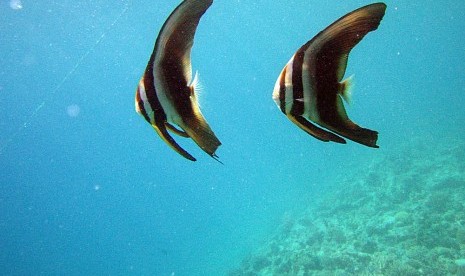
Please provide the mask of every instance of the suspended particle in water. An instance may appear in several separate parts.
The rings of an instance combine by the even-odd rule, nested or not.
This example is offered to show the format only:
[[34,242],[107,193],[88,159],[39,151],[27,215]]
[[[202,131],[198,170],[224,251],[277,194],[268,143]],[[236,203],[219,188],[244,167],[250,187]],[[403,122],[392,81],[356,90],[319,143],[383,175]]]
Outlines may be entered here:
[[[126,4],[125,6],[118,15],[108,27],[102,32],[100,36],[96,41],[77,61],[71,70],[66,73],[61,81],[57,85],[54,89],[49,92],[47,96],[33,111],[23,122],[22,124],[18,126],[16,131],[13,132],[13,134],[6,138],[0,140],[7,141],[0,143],[0,156],[4,154],[5,149],[16,140],[15,138],[23,132],[26,127],[28,127],[31,122],[43,108],[58,92],[62,90],[62,86],[74,75],[76,71],[86,59],[97,47],[103,40],[106,36],[126,13],[129,9],[130,5],[129,4],[130,0],[126,0]],[[18,10],[23,8],[21,0],[9,0],[9,4],[12,9]],[[68,111],[68,115],[73,116],[78,116],[80,109],[78,105],[77,108],[71,106],[71,115]],[[3,87],[2,90],[6,88]]]
[[23,6],[21,0],[10,0],[10,3],[9,4],[11,8],[15,10],[19,10],[23,8]]
[[67,106],[67,112],[68,116],[72,117],[74,118],[78,116],[80,112],[80,107],[78,105],[74,104]]
[[30,53],[29,53],[25,55],[22,60],[21,64],[27,66],[31,66],[36,64],[37,63],[36,58],[35,56]]

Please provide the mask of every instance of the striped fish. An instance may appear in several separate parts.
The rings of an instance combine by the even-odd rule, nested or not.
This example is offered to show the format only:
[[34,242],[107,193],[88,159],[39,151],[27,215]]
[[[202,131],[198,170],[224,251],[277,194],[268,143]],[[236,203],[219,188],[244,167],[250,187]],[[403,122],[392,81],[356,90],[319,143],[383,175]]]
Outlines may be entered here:
[[342,99],[349,103],[350,95],[351,77],[343,81],[349,54],[352,48],[361,41],[367,33],[377,29],[384,15],[386,8],[385,3],[377,3],[365,6],[347,14],[333,23],[300,48],[292,57],[280,74],[273,91],[273,99],[281,110],[293,123],[312,136],[323,141],[331,141],[339,143],[347,143],[342,137],[344,137],[367,146],[377,148],[378,132],[360,127],[348,118]]
[[155,130],[158,134],[171,148],[184,157],[192,161],[197,160],[185,150],[170,136],[169,131],[183,137],[191,138],[201,149],[214,158],[218,160],[215,152],[221,143],[211,129],[201,112],[197,100],[196,92],[198,83],[197,74],[192,80],[191,52],[195,33],[201,17],[211,5],[214,0],[185,0],[174,10],[164,24],[157,38],[154,49],[144,73],[137,88],[135,99],[135,109]]

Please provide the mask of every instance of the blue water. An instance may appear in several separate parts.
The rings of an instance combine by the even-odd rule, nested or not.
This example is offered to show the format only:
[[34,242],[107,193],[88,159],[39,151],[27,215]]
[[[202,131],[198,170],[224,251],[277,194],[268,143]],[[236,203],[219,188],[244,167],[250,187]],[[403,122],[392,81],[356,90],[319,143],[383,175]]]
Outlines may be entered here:
[[356,74],[352,107],[348,107],[349,116],[360,125],[380,131],[379,149],[371,149],[352,142],[345,145],[319,142],[301,131],[284,117],[271,98],[272,89],[281,70],[297,48],[342,15],[371,2],[367,1],[265,0],[216,1],[201,20],[196,36],[192,56],[194,70],[198,70],[203,88],[200,100],[203,113],[223,144],[217,152],[224,166],[207,156],[192,141],[176,139],[199,160],[193,163],[184,159],[169,148],[134,110],[134,94],[137,83],[144,70],[160,27],[179,1],[106,1],[102,0],[56,1],[21,1],[0,0],[0,275],[223,275],[240,264],[241,260],[266,240],[286,216],[298,213],[312,203],[333,180],[346,174],[413,137],[424,136],[438,140],[447,134],[465,138],[465,43],[465,1],[385,1],[389,8],[378,30],[369,34],[351,53],[346,75]]

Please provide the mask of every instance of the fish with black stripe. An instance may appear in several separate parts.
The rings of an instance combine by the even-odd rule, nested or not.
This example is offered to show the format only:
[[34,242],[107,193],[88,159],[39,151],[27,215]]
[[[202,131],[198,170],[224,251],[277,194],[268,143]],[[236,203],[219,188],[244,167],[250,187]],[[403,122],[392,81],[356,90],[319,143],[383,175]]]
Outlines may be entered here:
[[386,7],[385,3],[375,3],[355,10],[342,17],[326,28],[305,44],[295,53],[280,74],[273,91],[273,99],[284,114],[295,124],[309,134],[322,141],[331,141],[339,143],[346,143],[344,137],[369,147],[377,148],[378,132],[361,127],[349,119],[343,101],[350,102],[351,77],[343,80],[347,65],[349,53],[364,37],[367,33],[377,29],[385,13]]
[[191,50],[194,42],[194,36],[201,17],[212,4],[214,0],[185,0],[174,10],[163,25],[155,43],[154,49],[144,73],[137,88],[135,99],[135,109],[155,130],[158,134],[171,148],[184,157],[192,161],[197,161],[194,157],[180,146],[171,136],[168,131],[183,137],[191,138],[199,147],[209,155],[217,160],[216,150],[221,144],[202,114],[197,99],[196,91],[198,87],[198,74],[192,80]]

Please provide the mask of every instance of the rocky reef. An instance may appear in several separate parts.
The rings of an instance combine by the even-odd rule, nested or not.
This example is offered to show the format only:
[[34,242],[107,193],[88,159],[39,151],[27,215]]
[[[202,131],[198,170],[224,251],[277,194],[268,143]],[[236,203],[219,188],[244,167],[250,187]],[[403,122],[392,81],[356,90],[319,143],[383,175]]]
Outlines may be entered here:
[[465,145],[461,140],[447,139],[443,141],[429,140],[423,138],[411,141],[407,145],[372,162],[371,165],[336,183],[318,202],[307,209],[302,216],[293,220],[287,219],[268,243],[244,260],[240,268],[230,272],[230,276],[243,275],[465,275]]

